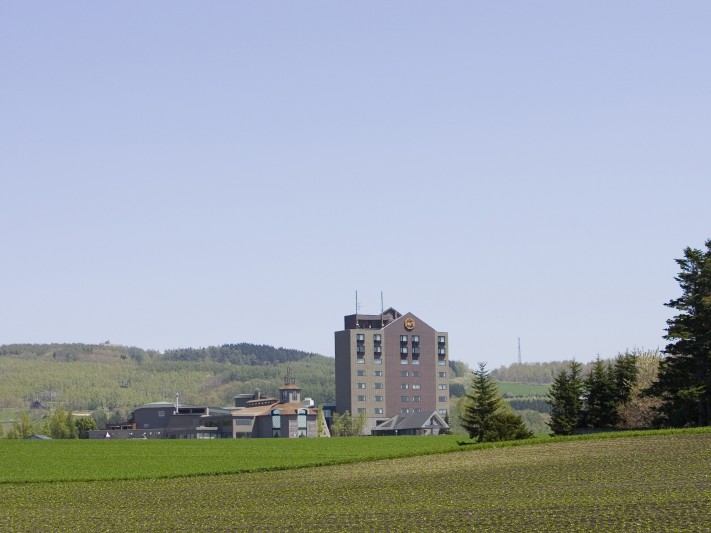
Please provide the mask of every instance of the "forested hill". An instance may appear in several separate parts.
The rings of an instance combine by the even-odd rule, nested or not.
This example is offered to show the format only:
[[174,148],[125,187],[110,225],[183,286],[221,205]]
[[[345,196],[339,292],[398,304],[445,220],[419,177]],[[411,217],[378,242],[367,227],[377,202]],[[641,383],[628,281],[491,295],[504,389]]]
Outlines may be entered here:
[[24,344],[0,345],[0,409],[25,409],[38,400],[49,407],[77,410],[104,410],[131,409],[144,403],[173,400],[175,393],[180,393],[182,402],[218,406],[232,405],[235,394],[251,392],[258,387],[265,395],[276,395],[289,365],[305,397],[311,397],[318,403],[335,402],[334,358],[297,350],[245,343],[199,348],[173,349],[165,353],[105,343],[101,344]]
[[239,343],[198,349],[192,348],[167,350],[161,357],[165,359],[179,361],[208,361],[241,365],[273,364],[298,361],[315,354],[292,349],[278,348],[267,345],[257,345],[246,343]]
[[264,364],[273,364],[297,361],[316,354],[293,349],[277,348],[267,345],[257,345],[248,343],[228,344],[203,348],[182,348],[167,350],[163,353],[153,350],[145,350],[140,348],[111,344],[107,342],[98,345],[84,344],[20,344],[0,345],[0,357],[5,356],[35,358],[51,357],[56,360],[67,361],[96,360],[99,355],[112,355],[124,358],[128,357],[139,362],[147,360],[197,361],[253,365]]

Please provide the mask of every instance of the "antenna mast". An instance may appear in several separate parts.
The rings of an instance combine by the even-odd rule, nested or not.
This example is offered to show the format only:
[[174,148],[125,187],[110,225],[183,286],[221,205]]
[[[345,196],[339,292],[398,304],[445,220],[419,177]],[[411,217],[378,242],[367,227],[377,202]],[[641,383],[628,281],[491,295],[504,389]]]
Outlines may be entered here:
[[383,295],[383,291],[381,291],[381,329],[383,329],[384,325],[383,312],[384,314]]
[[521,340],[519,336],[518,341],[518,363],[519,365],[522,364],[521,349]]
[[358,301],[358,292],[356,289],[355,294],[355,299],[356,297],[355,304],[355,310],[356,328],[359,328],[358,311],[359,313],[360,305]]

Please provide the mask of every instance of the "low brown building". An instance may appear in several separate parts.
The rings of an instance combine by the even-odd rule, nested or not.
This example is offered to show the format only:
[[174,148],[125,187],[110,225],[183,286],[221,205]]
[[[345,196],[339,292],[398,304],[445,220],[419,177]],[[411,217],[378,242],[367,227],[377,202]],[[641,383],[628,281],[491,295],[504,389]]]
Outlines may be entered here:
[[[126,423],[101,430],[89,431],[90,438],[103,438],[126,439],[136,438],[157,439],[188,439],[241,438],[288,438],[330,436],[323,414],[309,402],[301,401],[301,388],[296,385],[289,370],[284,384],[279,390],[279,398],[263,397],[258,389],[253,395],[236,395],[234,408],[216,408],[204,406],[181,406],[177,403],[161,402],[145,405],[135,409],[130,420]],[[318,423],[318,416],[322,416],[322,424]]]

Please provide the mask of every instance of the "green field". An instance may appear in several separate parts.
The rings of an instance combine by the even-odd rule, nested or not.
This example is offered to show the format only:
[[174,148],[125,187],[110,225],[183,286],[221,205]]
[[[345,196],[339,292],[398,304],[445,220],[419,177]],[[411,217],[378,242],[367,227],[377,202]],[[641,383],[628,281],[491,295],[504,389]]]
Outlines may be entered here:
[[[711,430],[696,430],[556,441],[551,439],[530,445],[480,448],[465,446],[465,452],[263,472],[155,479],[139,479],[66,482],[7,482],[0,484],[0,530],[147,531],[443,531],[710,531],[711,506]],[[154,459],[167,466],[162,457],[180,449],[176,462],[199,462],[210,442],[165,442],[129,443],[158,445],[149,454],[136,456],[135,462],[148,464]],[[311,439],[318,446],[336,442],[343,453],[359,454],[359,448],[378,448],[400,438]],[[22,442],[49,474],[58,470],[52,442]],[[433,440],[456,445],[456,440],[420,437],[405,443],[413,453]],[[109,467],[127,460],[125,455],[114,456],[115,443],[105,448],[104,463]],[[301,446],[301,441],[249,441],[264,445],[264,455],[277,452],[270,443]],[[25,450],[2,447],[2,467],[13,461],[6,456],[8,450],[21,457]],[[231,441],[236,455],[244,441]],[[77,455],[91,449],[79,446]],[[295,466],[303,466],[294,453]]]
[[496,382],[500,394],[510,397],[517,397],[540,396],[544,397],[547,395],[549,388],[549,384],[532,384],[508,382]]
[[0,440],[0,484],[19,482],[86,481],[128,479],[146,479],[279,470],[348,463],[455,451],[461,448],[457,443],[463,436],[446,436],[433,438],[411,437],[373,438],[273,439],[159,440],[56,440],[50,441]]

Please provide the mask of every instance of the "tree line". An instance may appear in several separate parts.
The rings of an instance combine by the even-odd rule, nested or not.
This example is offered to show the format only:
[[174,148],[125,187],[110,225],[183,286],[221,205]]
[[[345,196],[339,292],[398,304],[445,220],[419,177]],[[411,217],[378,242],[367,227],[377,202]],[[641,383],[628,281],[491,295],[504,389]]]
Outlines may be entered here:
[[705,249],[686,248],[682,258],[676,260],[680,270],[675,279],[680,285],[682,295],[664,304],[678,313],[667,321],[665,340],[669,341],[664,350],[664,355],[657,353],[628,353],[618,357],[613,363],[595,362],[588,376],[583,376],[582,365],[573,361],[568,368],[559,372],[551,386],[549,397],[552,412],[550,424],[553,435],[570,434],[581,428],[640,427],[674,427],[707,426],[711,423],[711,239],[705,242]]

